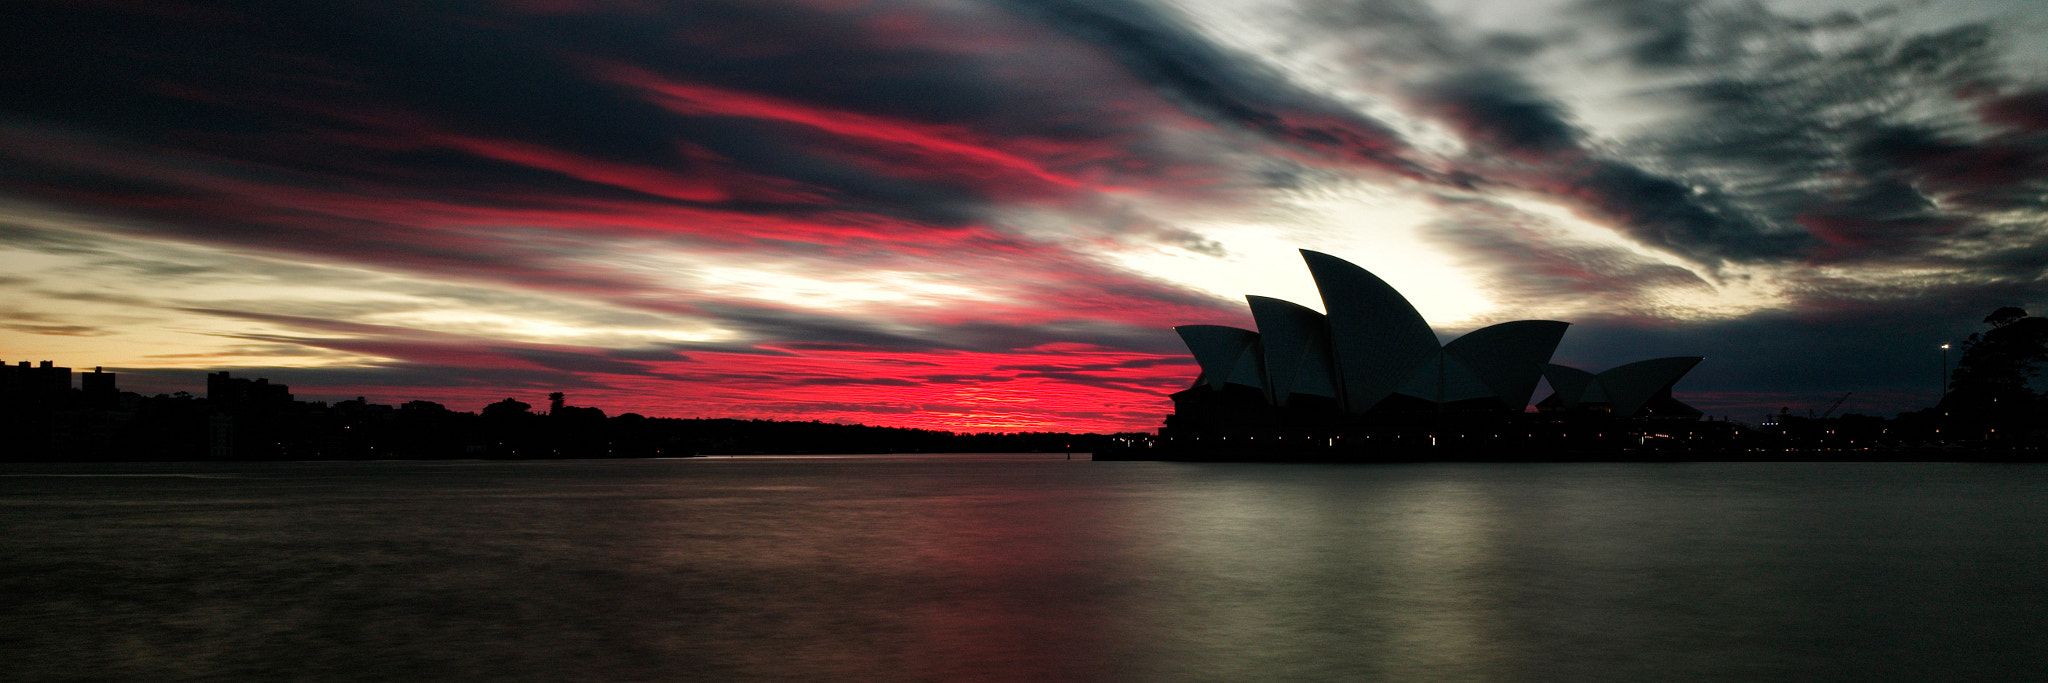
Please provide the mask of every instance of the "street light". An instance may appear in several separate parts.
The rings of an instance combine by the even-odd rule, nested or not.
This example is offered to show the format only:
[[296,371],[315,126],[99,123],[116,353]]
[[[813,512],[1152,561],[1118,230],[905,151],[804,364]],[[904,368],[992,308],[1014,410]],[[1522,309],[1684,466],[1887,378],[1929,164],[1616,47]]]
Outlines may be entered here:
[[1941,381],[1942,387],[1941,396],[1944,401],[1949,391],[1948,354],[1951,345],[1947,342],[1939,345],[1943,352],[1943,359]]

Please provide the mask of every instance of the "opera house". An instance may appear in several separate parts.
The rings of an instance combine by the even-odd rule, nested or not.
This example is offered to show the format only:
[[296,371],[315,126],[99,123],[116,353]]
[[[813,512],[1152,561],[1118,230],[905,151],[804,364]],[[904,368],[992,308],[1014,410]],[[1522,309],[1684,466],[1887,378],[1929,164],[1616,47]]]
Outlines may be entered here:
[[[1532,440],[1569,437],[1573,425],[1612,425],[1612,430],[1578,430],[1605,439],[1610,431],[1644,444],[1653,436],[1668,438],[1676,422],[1697,422],[1702,414],[1671,397],[1672,387],[1703,358],[1672,357],[1638,361],[1596,373],[1549,362],[1569,323],[1544,320],[1514,321],[1483,327],[1444,344],[1405,297],[1368,270],[1328,254],[1302,250],[1327,314],[1281,299],[1247,296],[1256,331],[1208,324],[1175,327],[1201,368],[1193,386],[1172,395],[1176,410],[1160,431],[1160,443],[1185,449],[1205,439],[1210,449],[1235,436],[1241,446],[1265,436],[1267,449],[1293,437],[1294,443],[1334,449],[1346,438],[1357,448],[1366,440],[1442,446],[1446,441],[1477,438]],[[1540,380],[1547,380],[1554,393],[1536,403],[1537,413],[1526,412]]]

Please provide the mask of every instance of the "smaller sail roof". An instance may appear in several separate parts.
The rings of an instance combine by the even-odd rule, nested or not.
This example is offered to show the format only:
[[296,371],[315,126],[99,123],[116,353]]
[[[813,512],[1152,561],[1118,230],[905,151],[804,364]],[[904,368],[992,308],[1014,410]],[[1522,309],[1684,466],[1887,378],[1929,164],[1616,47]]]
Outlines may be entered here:
[[1470,369],[1506,407],[1519,412],[1526,408],[1544,369],[1569,325],[1561,321],[1525,320],[1501,323],[1472,331],[1445,345],[1444,353]]
[[1259,333],[1235,327],[1212,325],[1183,325],[1174,328],[1194,356],[1202,370],[1203,381],[1213,389],[1220,389],[1227,383],[1247,384],[1263,388],[1264,382],[1259,379],[1263,372],[1257,369],[1258,359],[1256,351]]
[[1600,373],[1599,380],[1606,392],[1609,403],[1617,415],[1632,416],[1661,391],[1668,389],[1701,361],[1704,357],[1669,357],[1640,361],[1616,367]]
[[1335,398],[1333,361],[1330,352],[1328,324],[1323,314],[1292,302],[1261,296],[1247,296],[1246,298],[1259,330],[1268,390],[1268,402],[1285,408],[1291,395],[1298,393]]
[[1573,409],[1588,403],[1605,403],[1616,416],[1633,416],[1659,394],[1669,390],[1704,357],[1666,357],[1633,362],[1595,374],[1566,366],[1552,364],[1545,366],[1544,375],[1550,382],[1564,408]]

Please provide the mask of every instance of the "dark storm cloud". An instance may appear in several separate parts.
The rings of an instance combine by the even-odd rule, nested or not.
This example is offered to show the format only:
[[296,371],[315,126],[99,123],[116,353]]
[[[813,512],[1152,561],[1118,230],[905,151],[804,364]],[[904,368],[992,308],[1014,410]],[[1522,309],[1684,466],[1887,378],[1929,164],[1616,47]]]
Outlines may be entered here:
[[1457,29],[1430,4],[1413,0],[1366,0],[1312,5],[1304,9],[1297,30],[1333,37],[1358,54],[1350,66],[1401,91],[1415,111],[1450,124],[1468,143],[1490,153],[1538,157],[1580,151],[1580,132],[1561,105],[1515,70],[1515,64],[1544,48],[1552,39],[1526,35],[1469,35]]
[[1701,20],[1694,14],[1704,3],[1694,0],[1593,0],[1584,4],[1588,9],[1611,16],[1612,21],[1622,30],[1626,45],[1625,54],[1638,65],[1649,67],[1669,67],[1690,65],[1719,56],[1711,49],[1718,46],[1696,26]]
[[[1958,88],[2003,91],[1996,30],[1986,24],[1966,24],[1923,35],[1888,27],[1896,7],[1806,20],[1779,15],[1758,3],[1697,0],[1581,3],[1577,15],[1587,23],[1576,30],[1528,37],[1503,48],[1498,35],[1465,32],[1424,3],[1380,0],[1319,6],[1305,11],[1297,30],[1343,42],[1361,55],[1357,68],[1369,77],[1401,83],[1416,112],[1440,121],[1459,133],[1469,150],[1450,184],[1486,192],[1505,187],[1532,190],[1571,204],[1636,241],[1705,264],[1934,260],[1929,251],[1953,236],[1971,232],[1971,207],[2038,209],[2043,140],[2028,134],[2047,101],[2028,89],[1986,96],[1977,108],[1986,122],[2015,131],[1988,139],[1972,139],[1908,122],[1916,108],[1955,106]],[[1636,136],[1589,150],[1581,130],[1553,95],[1534,85],[1516,66],[1521,55],[1554,48],[1598,51],[1619,44],[1618,56],[1657,79],[1683,74],[1677,85],[1640,94],[1646,104],[1670,108],[1677,118]]]
[[[1042,93],[1027,59],[987,57],[917,36],[898,46],[872,28],[879,18],[859,12],[803,11],[781,4],[704,2],[654,8],[647,12],[532,16],[477,2],[395,7],[336,3],[266,6],[221,22],[194,21],[167,32],[164,16],[137,16],[99,6],[13,5],[14,51],[8,110],[30,120],[58,120],[183,152],[295,171],[263,182],[347,187],[370,194],[423,187],[501,204],[525,193],[530,204],[547,205],[550,199],[661,199],[688,204],[718,203],[736,212],[779,213],[820,204],[946,226],[971,221],[983,203],[1020,185],[957,156],[934,168],[928,156],[901,157],[902,148],[715,109],[680,118],[643,94],[592,73],[606,63],[638,64],[680,83],[802,104],[826,118],[863,116],[915,125],[971,127],[990,145],[1023,144],[1057,164],[1087,165],[1115,157],[1114,172],[1138,178],[1193,161],[1163,157],[1136,132],[1140,119],[1100,113],[1123,96],[1073,69],[1057,75],[1082,87]],[[989,38],[1014,41],[1030,27],[990,22]],[[966,26],[902,10],[940,30]],[[110,177],[78,179],[104,189]],[[645,177],[621,179],[622,171],[646,170]],[[1075,64],[1044,53],[1054,68]],[[987,13],[955,22],[1000,19]]]
[[1204,116],[1302,146],[1341,155],[1406,174],[1421,174],[1401,137],[1381,123],[1293,85],[1282,76],[1193,33],[1193,29],[1150,4],[1125,0],[1025,0],[1003,3],[1017,12],[1108,50],[1129,72],[1175,97],[1179,103]]
[[[1528,188],[1581,206],[1591,216],[1639,242],[1712,266],[1726,262],[1944,264],[1943,248],[1958,239],[1999,234],[1978,217],[1979,210],[2040,210],[2044,140],[2029,133],[2040,109],[2035,90],[2008,87],[1998,60],[1998,32],[1987,24],[1967,24],[1921,35],[1886,24],[1896,8],[1811,20],[1782,16],[1757,3],[1700,1],[1614,2],[1600,0],[1579,5],[1586,29],[1544,38],[1539,48],[1602,49],[1618,38],[1627,62],[1661,80],[1680,73],[1678,84],[1638,95],[1676,115],[1665,123],[1592,152],[1554,99],[1517,75],[1485,36],[1461,36],[1416,4],[1396,2],[1362,3],[1376,20],[1414,37],[1364,41],[1380,57],[1392,46],[1406,46],[1417,71],[1448,73],[1413,89],[1418,109],[1451,125],[1479,155],[1456,173],[1465,186]],[[1985,122],[2007,130],[1986,138],[1952,117],[1927,119],[1927,112],[1960,106],[1977,110]],[[1485,154],[1516,160],[1524,167],[1485,163]],[[1998,249],[2021,264],[2025,253]]]
[[1688,185],[1624,162],[1591,161],[1568,168],[1548,189],[1578,201],[1619,225],[1625,232],[1643,244],[1660,247],[1710,263],[1726,258],[1750,258],[1782,255],[1800,250],[1807,243],[1804,235],[1771,230],[1758,223],[1740,203],[1726,200],[1714,187]]
[[1911,185],[1896,181],[1879,181],[1849,190],[1838,197],[1809,202],[1796,220],[1809,234],[1828,246],[1814,250],[1810,260],[1824,262],[1837,259],[1870,261],[1888,257],[1925,258],[1924,254],[1955,234],[1969,222],[1962,215],[1946,214]]
[[1893,126],[1870,131],[1854,150],[1856,161],[1874,175],[1881,174],[1914,183],[1950,202],[1989,209],[2003,209],[2048,206],[2043,200],[2041,180],[2048,180],[2048,143],[2020,138],[2005,140],[1995,138],[1977,142],[1947,139],[1923,127]]
[[1637,67],[1654,70],[1726,68],[1752,57],[1758,42],[1771,41],[1788,32],[1803,34],[1854,31],[1899,14],[1899,5],[1880,5],[1858,13],[1839,10],[1816,18],[1800,18],[1778,14],[1765,4],[1756,0],[1587,0],[1577,5],[1578,15],[1598,21],[1606,40],[1619,40],[1621,47],[1617,53]]
[[1360,0],[1348,2],[1319,3],[1303,6],[1293,30],[1341,44],[1351,53],[1347,65],[1369,82],[1400,94],[1415,112],[1447,123],[1482,155],[1502,154],[1536,156],[1580,152],[1582,131],[1570,120],[1567,110],[1517,69],[1526,59],[1565,39],[1559,36],[1488,33],[1476,34],[1457,26],[1430,3],[1417,0]]
[[[1076,54],[1077,46],[1044,40],[1035,28],[991,11],[901,5],[823,9],[776,3],[737,2],[666,5],[646,16],[591,13],[576,16],[560,31],[580,54],[597,60],[636,65],[720,99],[737,92],[830,115],[913,125],[952,126],[974,131],[996,150],[1036,149],[1053,168],[1092,167],[1139,179],[1199,161],[1177,158],[1150,144],[1140,129],[1152,123],[1122,112],[1135,95],[1138,113],[1146,109],[1144,93],[1124,92],[1113,64]],[[787,117],[735,122],[728,101],[692,102],[700,109],[691,126],[723,126],[719,135],[691,136],[707,150],[772,175],[821,189],[846,202],[888,210],[942,213],[911,215],[924,221],[964,220],[978,204],[998,195],[1019,191],[1058,192],[1056,187],[1029,190],[1028,178],[988,175],[995,169],[901,147],[875,148],[876,138],[847,137],[844,129],[825,136]],[[1114,157],[1116,167],[1097,166],[1096,161]],[[1003,44],[1032,44],[1031,48],[1002,49]],[[1026,140],[1024,148],[1004,146]]]
[[1579,150],[1579,130],[1566,120],[1561,108],[1519,78],[1505,73],[1480,71],[1447,77],[1421,88],[1417,96],[1422,106],[1456,125],[1466,138],[1503,152],[1540,158]]
[[[1229,56],[1156,17],[1101,35],[1125,40],[1106,51],[986,7],[820,7],[751,1],[646,5],[453,2],[397,7],[349,2],[216,8],[172,1],[145,7],[19,3],[0,7],[0,84],[0,191],[118,219],[96,227],[458,279],[467,283],[595,297],[642,311],[699,315],[688,292],[589,262],[624,238],[731,256],[768,252],[833,257],[835,269],[906,257],[957,262],[978,253],[1018,272],[1062,272],[1070,286],[1017,298],[1094,316],[1215,309],[1218,302],[989,225],[984,216],[1006,202],[1065,204],[1084,218],[1104,209],[1095,184],[1181,197],[1233,179],[1238,170],[1153,139],[1154,126],[1198,125],[1123,72],[1130,58],[1147,64],[1143,77],[1204,118],[1226,113],[1249,128],[1353,155],[1389,149],[1383,130],[1266,75],[1234,65]],[[912,344],[887,331],[742,317],[731,321],[755,333],[891,347]],[[1108,216],[1089,231],[1215,255],[1221,247],[1196,233],[1142,218]],[[1086,340],[1138,337],[1072,330]],[[1045,317],[1020,309],[1020,330]]]
[[[1518,70],[1520,59],[1531,51],[1589,39],[1581,33],[1503,40],[1496,34],[1471,34],[1452,25],[1429,4],[1399,0],[1377,0],[1319,6],[1306,12],[1298,24],[1301,31],[1338,40],[1360,53],[1358,68],[1371,77],[1394,82],[1416,113],[1444,123],[1459,135],[1469,151],[1454,163],[1444,182],[1454,188],[1490,192],[1506,188],[1533,191],[1577,207],[1634,240],[1704,264],[1791,258],[1811,243],[1795,228],[1774,225],[1718,186],[1714,179],[1685,177],[1665,169],[1686,169],[1683,159],[1649,167],[1647,159],[1587,148],[1584,133],[1559,101]],[[1635,10],[1595,3],[1591,13],[1602,16],[1619,15],[1618,23],[1679,21],[1670,31],[1694,30],[1689,20],[1655,16],[1634,17]]]

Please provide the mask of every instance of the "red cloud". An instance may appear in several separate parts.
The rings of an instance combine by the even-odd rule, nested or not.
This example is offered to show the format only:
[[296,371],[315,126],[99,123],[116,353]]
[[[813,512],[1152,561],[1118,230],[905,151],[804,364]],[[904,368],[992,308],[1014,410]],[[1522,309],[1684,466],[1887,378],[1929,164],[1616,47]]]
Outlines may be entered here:
[[1829,246],[1818,255],[1827,257],[1890,251],[1903,251],[1905,247],[1947,237],[1966,225],[1966,220],[1953,217],[1920,217],[1887,219],[1862,217],[1849,214],[1821,212],[1798,215],[1795,221]]
[[552,171],[583,180],[626,188],[656,196],[695,202],[719,202],[729,198],[730,194],[712,179],[684,176],[657,169],[612,163],[565,153],[537,145],[521,142],[450,135],[437,138],[439,142],[478,156]]
[[1087,347],[1039,348],[1019,353],[894,353],[871,350],[807,351],[789,357],[730,354],[692,354],[695,362],[659,364],[664,378],[637,378],[624,381],[654,391],[674,380],[692,390],[653,399],[650,404],[665,400],[675,413],[714,416],[740,411],[754,413],[742,416],[825,420],[964,431],[1115,431],[1152,429],[1171,406],[1164,394],[1182,388],[1192,377],[1191,363],[1173,363],[1184,359]]
[[[461,345],[448,340],[271,339],[384,356],[402,362],[379,375],[416,380],[404,384],[322,383],[292,376],[290,369],[263,372],[308,397],[371,395],[380,401],[432,400],[470,411],[509,395],[535,402],[548,391],[567,390],[576,404],[602,408],[609,413],[636,412],[652,416],[814,420],[972,432],[1001,431],[1136,431],[1153,429],[1171,406],[1166,394],[1184,387],[1195,373],[1191,361],[1182,356],[1141,353],[1072,344],[1041,347],[1012,353],[916,352],[861,348],[825,349],[797,348],[763,349],[779,353],[689,352],[687,360],[628,362],[606,359],[602,350],[508,345]],[[552,356],[542,362],[526,355],[537,351]]]
[[1985,121],[2033,131],[2048,130],[2048,90],[2038,90],[2014,94],[1985,102],[1979,107],[1980,114]]
[[[1081,180],[1053,171],[1039,162],[1010,151],[959,126],[946,126],[897,120],[859,113],[821,108],[775,98],[699,84],[672,81],[644,69],[620,64],[606,64],[597,68],[601,76],[621,84],[635,87],[654,95],[653,102],[677,113],[692,116],[724,116],[756,119],[803,126],[839,136],[905,148],[975,166],[1005,170],[1052,186],[1073,189],[1085,186]],[[1057,150],[1066,148],[1043,140],[1020,144],[1047,150]]]

